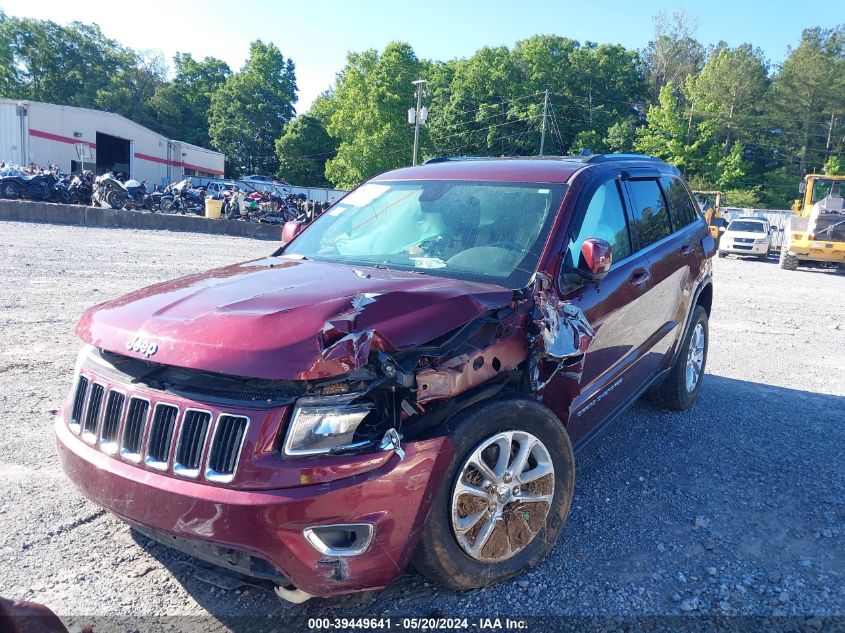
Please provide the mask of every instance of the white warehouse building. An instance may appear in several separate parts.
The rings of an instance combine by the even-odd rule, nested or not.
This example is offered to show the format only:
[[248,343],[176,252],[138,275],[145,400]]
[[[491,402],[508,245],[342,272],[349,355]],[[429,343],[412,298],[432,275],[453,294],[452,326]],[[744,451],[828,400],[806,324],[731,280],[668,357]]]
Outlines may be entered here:
[[109,172],[122,172],[136,180],[147,180],[150,186],[165,185],[187,176],[222,177],[224,172],[224,154],[183,142],[169,139],[120,115],[103,111],[31,101],[0,99],[0,161],[11,161],[24,166],[32,162],[45,167],[49,164],[56,164],[63,172],[74,172],[84,167],[98,174]]

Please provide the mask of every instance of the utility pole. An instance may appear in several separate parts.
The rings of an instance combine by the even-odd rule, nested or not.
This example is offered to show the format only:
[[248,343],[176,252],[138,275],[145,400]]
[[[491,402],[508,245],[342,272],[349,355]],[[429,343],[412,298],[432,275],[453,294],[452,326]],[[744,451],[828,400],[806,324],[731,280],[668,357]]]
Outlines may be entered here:
[[693,99],[690,104],[690,109],[688,121],[688,126],[686,138],[686,144],[690,146],[691,136],[691,126],[693,115],[695,103]]
[[544,147],[547,124],[547,117],[549,101],[549,92],[547,88],[545,91],[543,114],[541,137],[539,155],[542,156],[544,155]]
[[418,158],[419,138],[419,129],[421,124],[424,124],[427,117],[427,109],[422,107],[422,101],[424,89],[427,80],[419,79],[412,82],[416,87],[416,109],[409,111],[409,123],[413,123],[415,127],[414,132],[414,140],[412,165],[416,167]]
[[827,138],[826,146],[825,151],[826,149],[826,157],[829,158],[831,153],[831,149],[832,133],[835,121],[835,117],[834,113],[831,113],[831,116]]

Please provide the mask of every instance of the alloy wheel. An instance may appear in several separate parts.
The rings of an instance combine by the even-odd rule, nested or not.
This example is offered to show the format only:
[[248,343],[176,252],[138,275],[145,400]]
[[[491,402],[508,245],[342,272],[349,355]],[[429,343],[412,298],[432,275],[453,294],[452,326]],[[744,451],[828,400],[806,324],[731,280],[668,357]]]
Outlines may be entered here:
[[689,393],[693,392],[699,382],[703,367],[704,359],[705,337],[703,323],[697,323],[694,329],[690,340],[687,359],[686,372],[686,388]]
[[453,489],[451,507],[451,527],[456,540],[465,553],[477,560],[485,562],[500,562],[509,559],[529,545],[545,526],[554,493],[554,467],[548,450],[538,438],[524,431],[504,431],[490,437],[473,449],[461,468]]

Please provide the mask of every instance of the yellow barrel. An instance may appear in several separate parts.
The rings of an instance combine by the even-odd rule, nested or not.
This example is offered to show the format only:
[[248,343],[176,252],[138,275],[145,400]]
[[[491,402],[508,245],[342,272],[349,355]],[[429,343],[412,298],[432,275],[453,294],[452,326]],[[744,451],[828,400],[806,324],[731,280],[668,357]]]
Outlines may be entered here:
[[205,197],[205,217],[211,219],[218,219],[221,217],[223,201]]

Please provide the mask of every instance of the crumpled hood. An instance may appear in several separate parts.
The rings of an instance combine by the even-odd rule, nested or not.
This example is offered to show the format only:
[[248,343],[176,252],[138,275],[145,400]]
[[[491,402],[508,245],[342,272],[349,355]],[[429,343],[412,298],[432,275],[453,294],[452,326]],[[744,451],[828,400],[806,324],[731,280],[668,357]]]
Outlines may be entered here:
[[306,380],[339,375],[363,365],[371,345],[388,352],[416,347],[462,325],[487,310],[507,305],[513,297],[512,291],[497,285],[475,283],[422,274],[342,265],[280,257],[269,258],[233,265],[142,289],[87,310],[78,324],[77,333],[84,341],[103,349],[164,364],[236,376],[272,379]]

